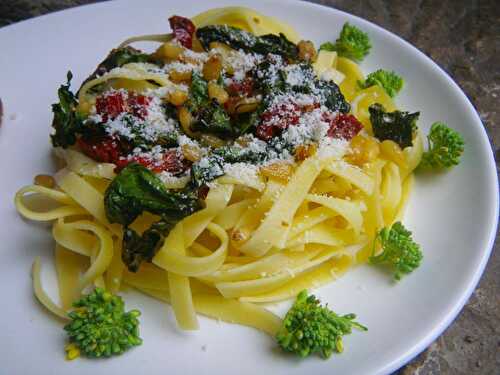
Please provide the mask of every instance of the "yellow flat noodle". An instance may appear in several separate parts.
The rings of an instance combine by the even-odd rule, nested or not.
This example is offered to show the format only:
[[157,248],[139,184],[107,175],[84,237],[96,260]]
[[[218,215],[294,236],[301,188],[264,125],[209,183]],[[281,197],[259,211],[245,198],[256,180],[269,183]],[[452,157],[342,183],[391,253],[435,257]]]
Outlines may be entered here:
[[96,237],[88,233],[78,230],[73,227],[69,226],[60,219],[55,222],[52,228],[52,234],[55,240],[59,245],[76,253],[81,255],[90,257],[97,241]]
[[[381,180],[381,172],[386,162],[382,160],[379,160],[368,165],[365,170],[369,174],[375,179],[375,187],[372,195],[367,198],[365,202],[368,209],[363,213],[364,219],[364,232],[373,240],[380,229],[384,226],[384,222],[382,210],[380,190]],[[359,251],[356,257],[356,261],[360,263],[365,262],[371,254],[373,245],[369,244]]]
[[[123,282],[138,289],[147,289],[165,292],[169,294],[168,273],[162,269],[150,263],[143,263],[137,272],[131,272],[125,269],[123,273]],[[193,294],[218,294],[218,291],[214,288],[202,283],[195,279],[190,279],[190,286]]]
[[245,7],[225,7],[223,8],[215,8],[201,13],[191,18],[196,27],[200,28],[204,26],[218,24],[224,24],[242,29],[250,32],[256,35],[274,34],[278,35],[282,33],[292,42],[297,43],[300,39],[295,30],[287,24],[273,17],[267,16]]
[[[190,278],[170,272],[167,274],[171,303],[176,319],[177,323],[181,329],[188,330],[195,330],[199,329],[199,326],[194,308],[189,279]],[[185,256],[185,251],[183,237],[183,227],[182,223],[178,223],[170,233],[165,241],[165,247],[170,252]]]
[[316,179],[311,189],[311,193],[316,194],[326,194],[339,197],[347,195],[352,189],[352,185],[344,179],[340,177],[336,177],[328,172],[329,176]]
[[410,197],[412,189],[413,189],[414,177],[411,173],[403,182],[402,186],[402,190],[401,199],[398,206],[396,215],[394,219],[394,221],[402,220],[404,214]]
[[235,176],[225,175],[217,179],[218,183],[222,184],[241,185],[249,187],[258,191],[263,191],[266,186],[262,179],[257,176],[253,177],[254,176],[248,177],[250,176],[243,176],[239,178]]
[[382,170],[381,195],[382,203],[382,209],[385,225],[391,224],[397,212],[397,208],[401,199],[402,189],[402,184],[398,166],[392,162],[388,162]]
[[[245,303],[215,295],[205,294],[198,294],[193,296],[194,305],[197,312],[208,317],[230,323],[243,325],[251,327],[267,333],[274,337],[281,326],[281,320],[278,316],[259,306],[249,303]],[[168,293],[144,288],[137,288],[141,291],[163,302],[170,303],[170,298]]]
[[241,255],[235,256],[228,255],[226,259],[227,262],[238,264],[246,264],[250,263],[255,262],[257,258],[250,257]]
[[358,233],[361,231],[363,222],[363,216],[362,218],[360,203],[337,198],[331,197],[324,195],[309,194],[305,197],[308,201],[316,203],[328,208],[336,212],[341,216],[347,220],[354,230]]
[[219,269],[226,259],[228,247],[228,237],[226,232],[219,226],[213,223],[209,223],[206,228],[219,239],[220,243],[219,247],[210,255],[203,257],[195,257],[183,255],[170,251],[167,245],[167,240],[158,252],[153,259],[153,263],[167,271],[186,276],[201,276],[210,274]]
[[202,257],[205,256],[211,255],[213,252],[205,246],[197,242],[195,242],[187,249],[190,251],[194,254]]
[[[278,198],[282,192],[283,186],[281,183],[274,181],[269,181],[261,197],[257,201],[254,206],[252,206],[243,214],[233,229],[233,234],[238,233],[242,238],[247,238],[250,234],[261,222],[264,216],[272,206],[273,204]],[[233,236],[232,245],[238,248],[242,246],[241,242],[236,241]]]
[[408,147],[403,150],[403,154],[404,154],[407,167],[406,169],[401,171],[402,180],[411,173],[420,163],[424,149],[423,141],[421,132],[422,131],[418,130],[415,139],[413,139],[413,147]]
[[316,60],[312,65],[315,73],[317,77],[321,77],[322,74],[330,69],[336,69],[337,57],[338,57],[336,52],[332,51],[320,50],[317,55]]
[[326,161],[314,156],[305,160],[297,169],[293,175],[280,196],[271,208],[262,222],[249,239],[240,249],[243,253],[253,256],[262,256],[274,245],[282,238],[283,232],[287,230],[291,223],[296,211],[304,199],[315,179],[321,171]]
[[167,272],[164,270],[152,264],[148,263],[143,263],[137,272],[131,272],[125,269],[123,273],[123,278],[124,282],[132,286],[139,288],[145,288],[162,291],[168,291],[169,289]]
[[261,307],[249,303],[245,303],[230,299],[227,299],[221,296],[200,294],[194,296],[194,302],[196,310],[201,314],[217,319],[231,323],[249,326],[260,330],[274,337],[281,326],[281,319],[276,315]]
[[[36,185],[32,185],[21,188],[15,195],[15,205],[18,212],[27,219],[38,221],[48,221],[69,216],[86,214],[85,210],[80,207],[76,206],[74,201],[65,193],[55,190]],[[35,211],[26,206],[23,197],[28,193],[35,193],[54,200],[55,201],[64,204],[65,206],[58,207],[44,212]]]
[[392,112],[397,109],[393,101],[381,87],[377,85],[375,85],[358,92],[351,102],[351,111],[362,124],[367,131],[371,133],[372,131],[372,126],[370,121],[370,117],[368,109],[372,104],[378,103],[383,105],[386,111]]
[[108,290],[112,293],[117,293],[120,289],[122,279],[125,268],[124,264],[121,258],[122,250],[122,241],[119,239],[114,239],[114,250],[112,259],[110,264],[108,268],[106,269],[105,280]]
[[[99,275],[93,280],[94,286],[98,288],[107,289],[102,273],[101,275]],[[99,251],[99,245],[100,244],[96,243],[93,250],[90,259],[91,263],[91,267],[94,264],[97,258]]]
[[100,193],[104,196],[106,191],[109,186],[111,182],[110,180],[102,178],[92,177],[94,176],[82,175],[83,179],[90,184]]
[[313,260],[307,261],[300,266],[294,269],[285,269],[279,274],[273,276],[250,280],[231,282],[221,282],[214,285],[225,298],[237,298],[245,296],[251,296],[271,291],[285,284],[303,272],[316,266],[334,257],[343,255],[341,248],[332,247]]
[[33,286],[34,293],[39,302],[48,310],[59,318],[65,320],[70,320],[65,310],[53,302],[43,289],[41,279],[41,264],[40,257],[37,256],[34,261],[32,266],[32,270]]
[[365,173],[362,169],[352,165],[344,161],[334,161],[326,166],[325,169],[333,175],[341,177],[350,183],[358,188],[362,191],[367,195],[372,194],[374,187],[374,182],[372,178]]
[[351,256],[346,255],[325,262],[316,268],[300,275],[293,279],[288,283],[270,292],[248,297],[242,297],[238,299],[242,302],[261,303],[268,303],[286,300],[292,298],[305,289],[310,289],[317,288],[333,281],[341,276],[349,269],[353,262]]
[[298,267],[318,254],[320,250],[317,246],[306,251],[298,252],[284,251],[261,258],[251,263],[235,267],[225,270],[220,270],[203,278],[212,282],[235,281],[249,280],[273,275],[280,272],[284,269],[293,269]]
[[349,237],[353,237],[345,234],[347,231],[335,228],[326,223],[322,222],[302,232],[297,236],[288,241],[285,246],[288,248],[293,248],[300,245],[311,244],[320,244],[330,246],[338,246],[346,244],[346,239]]
[[[247,199],[257,199],[261,197],[262,196],[262,192],[257,191],[254,189],[249,188],[243,185],[234,185],[233,192],[231,198],[230,204],[231,204]],[[266,182],[266,189],[268,185]]]
[[156,42],[163,43],[170,41],[173,37],[173,34],[169,33],[170,34],[152,34],[144,35],[133,37],[127,39],[118,46],[118,48],[122,48],[133,43],[137,42],[152,41]]
[[299,217],[300,216],[305,215],[310,211],[309,208],[309,204],[307,201],[303,201],[299,206],[295,214],[295,217]]
[[356,95],[360,89],[358,81],[364,81],[365,78],[363,73],[357,64],[351,60],[347,58],[343,57],[338,57],[336,60],[336,69],[345,75],[344,79],[339,86],[342,93],[350,103]]
[[68,169],[80,175],[89,176],[111,180],[116,176],[114,170],[116,166],[111,163],[101,163],[97,162],[78,151],[70,149],[55,148],[56,155],[65,161]]
[[217,215],[213,220],[213,222],[219,225],[226,230],[233,228],[246,211],[253,205],[256,203],[256,199],[247,199],[242,201],[232,204],[228,206]]
[[199,235],[205,230],[214,217],[226,207],[231,197],[233,186],[231,185],[226,185],[218,184],[213,188],[211,188],[205,201],[206,207],[182,220],[182,223],[184,228],[184,244],[186,248],[191,246]]
[[80,298],[80,294],[78,291],[78,287],[80,276],[87,267],[88,269],[88,258],[74,252],[66,249],[59,245],[56,245],[55,250],[55,263],[57,275],[60,300],[64,310],[67,310],[71,308],[73,302]]
[[[108,85],[109,87],[117,90],[122,89],[139,93],[143,93],[148,90],[155,90],[159,86],[154,84],[149,81],[134,80],[130,80],[126,78],[118,78],[108,81]],[[93,100],[93,97],[88,99]]]
[[68,169],[63,169],[56,173],[54,177],[59,187],[66,193],[100,222],[110,229],[115,235],[120,236],[122,235],[121,225],[115,224],[110,224],[106,217],[104,205],[104,196],[99,191],[83,178]]
[[[115,68],[101,76],[85,83],[80,89],[78,95],[79,101],[84,102],[87,100],[86,96],[90,89],[95,86],[114,79],[126,79],[136,81],[153,81],[161,86],[171,86],[175,85],[168,79],[168,75],[154,72],[157,68],[156,66],[143,63],[130,63],[118,68]],[[152,70],[147,70],[149,66]]]
[[80,291],[95,280],[95,279],[103,274],[109,266],[113,257],[113,242],[111,233],[104,227],[94,222],[84,220],[64,224],[73,229],[89,231],[95,234],[99,240],[99,250],[95,260],[81,278],[77,289]]
[[297,236],[301,233],[314,226],[336,215],[336,213],[332,210],[328,208],[322,206],[313,209],[301,215],[297,215],[294,219],[292,224],[290,232],[288,234],[288,240]]

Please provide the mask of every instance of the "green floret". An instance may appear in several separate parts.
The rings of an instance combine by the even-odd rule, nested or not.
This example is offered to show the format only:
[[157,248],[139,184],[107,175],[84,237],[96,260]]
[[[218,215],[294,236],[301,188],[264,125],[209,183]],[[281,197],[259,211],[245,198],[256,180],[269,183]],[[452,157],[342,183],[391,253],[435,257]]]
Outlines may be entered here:
[[345,23],[339,37],[335,43],[328,42],[321,45],[319,50],[336,51],[340,57],[341,56],[357,61],[362,61],[369,52],[371,48],[371,44],[367,34],[355,26]]
[[364,82],[359,82],[361,88],[367,88],[376,85],[378,85],[383,88],[390,97],[395,97],[403,87],[404,82],[402,78],[394,72],[381,69],[376,71],[369,74]]
[[284,318],[282,326],[276,335],[276,339],[281,348],[286,351],[291,352],[302,358],[314,353],[319,353],[324,358],[328,358],[334,352],[341,353],[343,349],[342,336],[351,333],[352,327],[365,331],[368,329],[353,320],[357,317],[353,314],[348,314],[341,317],[327,308],[329,307],[320,305],[320,301],[313,295],[307,295],[307,291],[305,290],[299,293],[295,302]]
[[450,128],[446,124],[439,122],[435,122],[431,127],[430,132],[427,137],[428,141],[428,151],[424,152],[419,167],[423,169],[442,169],[451,167],[459,164],[461,156],[464,150],[464,141],[460,133]]
[[124,303],[121,297],[112,294],[100,288],[96,288],[93,292],[85,296],[73,304],[75,310],[69,313],[69,317],[72,321],[64,327],[68,334],[70,342],[78,348],[80,352],[89,357],[108,357],[121,354],[132,347],[142,344],[138,329],[139,323],[137,318],[140,314],[139,310],[124,311]]
[[369,259],[372,264],[384,264],[388,265],[394,269],[394,278],[399,281],[403,275],[411,273],[414,269],[418,268],[421,262],[423,255],[418,244],[414,242],[411,236],[412,233],[405,228],[401,222],[396,222],[389,228],[383,228],[378,234],[375,240],[374,249],[377,241],[379,241],[383,252],[376,256],[372,255]]

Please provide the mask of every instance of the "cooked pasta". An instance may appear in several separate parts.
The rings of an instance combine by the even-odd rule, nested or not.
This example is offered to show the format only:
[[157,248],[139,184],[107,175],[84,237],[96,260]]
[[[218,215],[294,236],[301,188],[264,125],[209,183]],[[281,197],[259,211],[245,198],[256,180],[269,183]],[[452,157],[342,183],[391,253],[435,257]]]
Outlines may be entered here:
[[[420,133],[414,132],[412,146],[402,148],[392,141],[383,141],[374,137],[369,107],[377,102],[390,111],[396,110],[395,102],[380,86],[361,88],[357,82],[365,78],[357,62],[321,49],[314,58],[304,53],[297,33],[290,26],[245,8],[233,7],[210,10],[191,18],[198,31],[184,40],[174,21],[172,34],[132,37],[115,49],[78,90],[78,94],[58,104],[62,114],[55,116],[53,142],[56,152],[66,166],[54,175],[55,186],[29,185],[17,191],[15,202],[18,212],[27,219],[52,222],[60,302],[52,302],[41,286],[39,258],[34,261],[33,274],[35,295],[46,308],[63,319],[87,286],[96,285],[113,292],[130,287],[171,305],[180,329],[198,329],[197,313],[225,321],[250,326],[275,335],[281,320],[265,309],[265,303],[290,299],[303,289],[315,288],[335,280],[354,265],[365,262],[371,252],[374,238],[380,230],[401,218],[411,192],[413,172],[421,159],[423,148]],[[229,25],[259,36],[272,34],[287,41],[298,57],[274,49],[267,53],[262,46],[247,51],[236,35],[226,39],[213,33],[225,28],[203,29],[212,25]],[[160,43],[154,54],[146,54],[127,46],[139,40]],[[63,130],[56,117],[69,114]]]

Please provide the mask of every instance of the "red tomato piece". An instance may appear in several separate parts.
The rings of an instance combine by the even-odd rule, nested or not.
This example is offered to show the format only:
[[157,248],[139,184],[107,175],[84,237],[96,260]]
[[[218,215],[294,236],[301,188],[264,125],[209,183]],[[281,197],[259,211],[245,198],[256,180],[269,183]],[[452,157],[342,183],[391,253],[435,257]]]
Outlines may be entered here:
[[119,159],[122,152],[120,144],[118,140],[114,138],[110,137],[101,137],[103,138],[86,139],[80,138],[77,140],[77,144],[84,154],[95,160],[99,162],[110,163],[116,163]]
[[358,121],[354,115],[341,113],[334,117],[334,115],[330,113],[326,113],[322,116],[324,120],[330,123],[330,127],[327,133],[329,137],[345,139],[346,140],[350,140],[356,135],[363,129],[363,125]]
[[192,49],[192,43],[193,35],[195,31],[195,26],[190,19],[184,17],[178,16],[173,16],[169,18],[170,26],[173,32],[175,39],[182,45],[187,48]]

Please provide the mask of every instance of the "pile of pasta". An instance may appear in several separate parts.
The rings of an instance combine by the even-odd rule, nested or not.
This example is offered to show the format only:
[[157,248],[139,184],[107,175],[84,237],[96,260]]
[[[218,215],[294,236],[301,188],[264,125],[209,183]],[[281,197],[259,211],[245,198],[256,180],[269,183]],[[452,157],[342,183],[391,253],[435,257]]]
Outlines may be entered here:
[[[114,176],[114,165],[96,162],[74,149],[56,150],[66,166],[54,175],[55,186],[32,185],[19,189],[14,201],[20,214],[31,220],[52,222],[52,234],[55,241],[55,261],[59,288],[60,304],[52,301],[41,286],[40,259],[36,258],[33,268],[34,289],[37,297],[49,310],[63,319],[85,289],[93,285],[115,292],[131,287],[172,305],[179,326],[184,329],[198,329],[197,313],[221,320],[251,326],[273,335],[281,324],[281,319],[266,309],[264,304],[290,299],[303,289],[312,289],[333,281],[354,265],[365,262],[372,251],[374,238],[380,229],[401,218],[412,187],[412,171],[419,163],[422,152],[421,136],[417,134],[413,145],[394,157],[384,154],[360,167],[350,163],[348,157],[332,158],[315,154],[295,164],[293,173],[287,181],[261,177],[256,181],[239,180],[225,176],[219,178],[211,186],[203,209],[185,218],[174,227],[151,263],[143,263],[137,273],[129,272],[121,261],[122,229],[120,225],[109,223],[105,214],[103,194]],[[378,85],[361,90],[356,82],[365,78],[356,63],[338,56],[332,62],[332,67],[345,76],[339,88],[352,105],[352,112],[370,132],[368,106],[380,102],[389,111],[397,109],[390,97]],[[226,8],[209,11],[193,18],[197,25],[227,23],[259,34],[283,32],[293,40],[298,38],[290,27],[245,8]],[[79,91],[81,96],[94,85],[108,79],[124,78],[146,84],[151,80],[162,86],[172,84],[167,77],[131,65],[90,82]],[[140,233],[158,218],[144,213],[130,226]],[[154,40],[142,37],[130,40]]]

